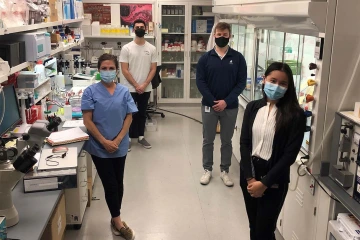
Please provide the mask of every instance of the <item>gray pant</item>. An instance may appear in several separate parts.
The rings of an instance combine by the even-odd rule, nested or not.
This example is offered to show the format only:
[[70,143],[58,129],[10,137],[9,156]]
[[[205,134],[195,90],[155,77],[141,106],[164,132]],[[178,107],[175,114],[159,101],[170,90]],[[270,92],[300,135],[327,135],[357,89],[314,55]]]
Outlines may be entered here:
[[213,160],[214,142],[216,134],[216,129],[218,121],[220,121],[221,155],[221,163],[220,167],[221,171],[225,171],[228,172],[231,165],[232,151],[232,139],[236,122],[238,112],[238,108],[234,109],[226,109],[222,112],[217,112],[210,108],[210,112],[205,112],[205,108],[203,105],[201,111],[202,111],[203,131],[203,146],[202,150],[203,154],[203,168],[212,172]]

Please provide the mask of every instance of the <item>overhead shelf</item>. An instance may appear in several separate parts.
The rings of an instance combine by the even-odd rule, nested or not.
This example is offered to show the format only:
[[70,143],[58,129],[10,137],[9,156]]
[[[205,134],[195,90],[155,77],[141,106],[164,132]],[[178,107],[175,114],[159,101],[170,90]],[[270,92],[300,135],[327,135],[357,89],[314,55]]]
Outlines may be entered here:
[[79,23],[83,21],[85,19],[82,18],[78,18],[80,19],[65,19],[63,20],[63,24],[64,24]]
[[83,19],[69,19],[60,21],[53,22],[49,22],[37,24],[27,25],[14,27],[4,28],[0,28],[0,35],[10,34],[14,33],[23,32],[41,29],[50,27],[62,25],[64,24],[79,23],[83,21]]
[[85,41],[82,39],[77,42],[68,44],[65,46],[61,46],[53,50],[51,50],[51,54],[49,55],[54,55],[60,52],[63,52],[75,47],[79,46]]
[[30,66],[30,62],[25,62],[21,64],[16,66],[12,67],[9,74],[10,75],[22,70],[22,69],[26,68]]
[[[104,38],[109,39],[133,39],[136,37],[134,36],[118,35],[108,35],[94,36],[86,35],[88,36],[84,36],[84,38],[93,39],[100,39]],[[144,36],[145,39],[154,39],[154,36]]]
[[40,95],[36,100],[35,98],[34,104],[38,103],[40,101],[44,98],[51,93],[51,90],[47,91],[45,92],[47,93]]

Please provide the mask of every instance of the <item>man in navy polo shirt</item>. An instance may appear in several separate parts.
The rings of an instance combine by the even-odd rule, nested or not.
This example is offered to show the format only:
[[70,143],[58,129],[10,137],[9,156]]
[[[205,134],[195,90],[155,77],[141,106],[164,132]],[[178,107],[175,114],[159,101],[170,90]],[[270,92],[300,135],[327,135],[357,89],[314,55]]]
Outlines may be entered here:
[[232,151],[232,141],[238,110],[238,97],[246,86],[247,70],[246,62],[242,54],[229,47],[228,45],[231,34],[231,28],[228,23],[223,22],[216,24],[214,36],[216,45],[215,48],[203,55],[200,59],[197,66],[196,79],[197,86],[203,97],[202,102],[203,140],[203,167],[205,171],[200,180],[201,184],[206,185],[209,183],[212,175],[214,141],[216,134],[216,129],[218,121],[220,121],[221,155],[220,176],[225,185],[230,187],[234,184],[228,174],[231,163]]

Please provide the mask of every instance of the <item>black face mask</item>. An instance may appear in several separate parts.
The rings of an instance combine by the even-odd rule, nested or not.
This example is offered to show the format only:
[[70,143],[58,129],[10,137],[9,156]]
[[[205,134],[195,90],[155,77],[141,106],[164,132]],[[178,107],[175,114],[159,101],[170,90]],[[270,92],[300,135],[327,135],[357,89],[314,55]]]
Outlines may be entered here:
[[218,47],[222,48],[228,45],[229,41],[229,38],[221,37],[217,38],[215,38],[215,42]]
[[145,33],[145,29],[136,29],[135,32],[136,36],[140,38],[144,37]]

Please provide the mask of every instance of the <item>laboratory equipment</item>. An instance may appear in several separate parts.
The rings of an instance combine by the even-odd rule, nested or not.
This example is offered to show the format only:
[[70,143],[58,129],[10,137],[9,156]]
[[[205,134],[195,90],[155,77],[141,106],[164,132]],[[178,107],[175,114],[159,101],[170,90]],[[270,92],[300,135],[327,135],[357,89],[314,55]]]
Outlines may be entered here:
[[21,71],[18,76],[17,79],[17,84],[18,88],[36,88],[41,82],[41,80],[40,73],[31,71]]
[[[3,92],[5,99],[5,109],[3,108],[3,104],[0,104],[0,116],[4,115],[3,121],[0,125],[0,136],[4,135],[4,134],[15,126],[19,123],[20,123],[21,119],[18,102],[16,95],[15,89],[13,85],[11,85],[3,87]],[[1,95],[3,94],[0,94],[0,99],[4,100]]]
[[26,61],[37,61],[37,59],[50,55],[51,46],[51,42],[49,38],[45,36],[45,32],[31,32],[29,33],[25,33],[17,34],[5,35],[1,37],[5,39],[13,41],[24,41],[25,43],[25,47]]
[[0,215],[6,217],[6,222],[7,228],[16,225],[19,221],[19,216],[17,211],[12,201],[12,196],[11,192],[13,188],[20,179],[35,165],[37,161],[34,157],[35,155],[40,149],[39,145],[35,144],[33,147],[25,149],[16,159],[13,163],[8,160],[4,161],[0,161]]
[[360,223],[352,214],[346,213],[339,213],[337,217],[337,220],[333,220],[329,221],[328,225],[327,240],[349,240],[347,239],[356,240],[360,240]]
[[330,158],[329,162],[330,162],[329,176],[339,185],[351,196],[353,196],[355,190],[357,190],[357,180],[353,177],[357,175],[358,167],[357,160],[358,156],[360,136],[360,120],[354,116],[353,111],[347,112],[336,112],[335,118],[331,151]]
[[9,66],[12,67],[16,66],[26,61],[25,48],[25,42],[23,41],[16,42],[10,41],[6,42],[2,41],[1,43],[0,41],[0,58],[4,60],[4,61],[8,61]]
[[[16,151],[6,159],[0,160],[0,216],[5,216],[7,220],[7,226],[9,227],[18,223],[19,219],[18,213],[14,205],[13,206],[11,191],[16,184],[37,162],[37,161],[34,157],[36,153],[40,151],[40,146],[42,146],[46,137],[50,136],[51,132],[58,127],[61,122],[61,119],[57,117],[51,122],[38,120],[29,128],[27,133],[23,135],[23,137],[17,139],[16,146],[17,152],[21,152],[16,156]],[[5,148],[4,144],[3,144],[0,155],[7,154],[9,149]]]
[[95,76],[93,76],[85,74],[75,74],[73,77],[73,87],[84,87],[84,89],[89,86],[93,84],[95,81]]

